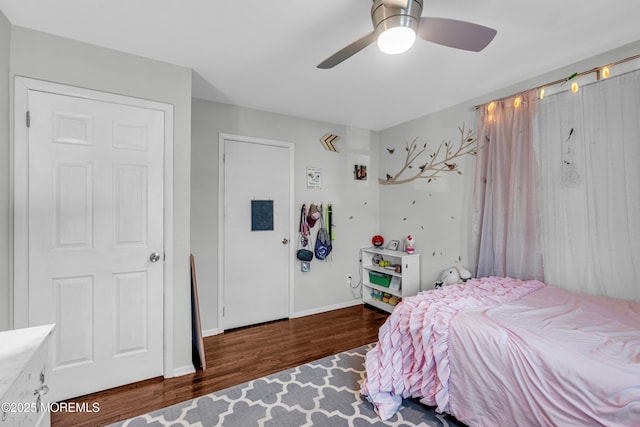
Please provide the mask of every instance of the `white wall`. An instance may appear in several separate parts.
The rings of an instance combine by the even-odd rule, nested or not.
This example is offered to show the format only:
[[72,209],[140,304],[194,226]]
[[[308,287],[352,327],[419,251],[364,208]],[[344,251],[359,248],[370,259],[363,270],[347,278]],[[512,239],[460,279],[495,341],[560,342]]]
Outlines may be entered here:
[[[421,254],[421,290],[432,289],[441,271],[453,265],[461,265],[468,269],[470,264],[469,241],[471,230],[471,202],[473,191],[473,177],[475,169],[475,157],[469,155],[455,160],[462,174],[447,172],[428,184],[423,178],[401,185],[380,185],[380,229],[385,240],[403,240],[409,233],[416,239],[415,250]],[[467,106],[462,105],[444,110],[380,132],[380,177],[386,177],[387,173],[394,176],[404,164],[406,157],[406,144],[417,138],[418,152],[427,143],[427,150],[403,176],[412,175],[420,164],[425,162],[443,140],[450,140],[454,147],[458,146],[460,139],[459,125],[475,130],[475,112]],[[391,155],[387,148],[396,150]]]
[[[232,106],[194,98],[192,108],[192,178],[191,243],[196,262],[202,322],[205,335],[217,332],[217,284],[218,170],[218,133],[224,133],[278,140],[295,143],[295,198],[297,211],[293,213],[296,231],[300,207],[303,202],[333,203],[335,234],[332,262],[312,261],[311,273],[302,273],[297,262],[295,267],[294,316],[308,314],[355,303],[360,297],[355,298],[345,280],[350,273],[357,284],[359,247],[370,245],[371,236],[377,232],[378,217],[377,154],[377,133],[370,131]],[[323,189],[319,190],[306,190],[305,172],[307,166],[322,168]],[[325,151],[319,140],[324,134],[330,132],[342,137],[337,143],[339,153]],[[368,159],[369,180],[362,182],[353,180],[353,165]]]
[[11,313],[10,306],[11,295],[10,290],[10,274],[9,269],[10,257],[9,238],[10,234],[9,175],[10,164],[9,151],[9,122],[10,118],[9,107],[10,91],[9,84],[11,25],[2,12],[0,12],[0,170],[5,171],[0,177],[0,331],[9,329],[11,325],[10,318]]
[[[189,264],[190,176],[191,84],[191,69],[184,68],[147,59],[14,26],[11,35],[11,76],[23,76],[92,89],[153,100],[174,105],[174,220],[173,227],[174,249],[174,276],[166,279],[173,280],[174,290],[174,332],[174,368],[183,371],[191,366],[190,269]],[[3,243],[9,239],[2,238]]]

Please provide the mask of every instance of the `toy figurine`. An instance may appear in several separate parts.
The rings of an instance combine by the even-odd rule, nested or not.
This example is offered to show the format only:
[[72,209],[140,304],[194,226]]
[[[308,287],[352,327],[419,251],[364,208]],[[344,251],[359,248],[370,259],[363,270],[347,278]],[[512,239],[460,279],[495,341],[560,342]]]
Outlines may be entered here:
[[415,253],[414,252],[414,249],[415,241],[412,235],[408,235],[405,239],[405,249],[406,253],[411,254]]

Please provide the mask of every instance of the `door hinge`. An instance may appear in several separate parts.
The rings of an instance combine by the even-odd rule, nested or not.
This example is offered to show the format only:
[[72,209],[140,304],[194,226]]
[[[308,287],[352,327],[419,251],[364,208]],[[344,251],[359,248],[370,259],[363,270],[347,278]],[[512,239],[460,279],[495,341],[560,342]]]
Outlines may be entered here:
[[26,114],[26,127],[29,128],[30,126],[30,111],[27,111]]

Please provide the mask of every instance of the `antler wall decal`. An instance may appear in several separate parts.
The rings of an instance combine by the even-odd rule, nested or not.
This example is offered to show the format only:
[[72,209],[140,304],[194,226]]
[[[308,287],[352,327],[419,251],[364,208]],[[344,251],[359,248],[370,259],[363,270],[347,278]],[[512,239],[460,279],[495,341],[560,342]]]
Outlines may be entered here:
[[[406,156],[404,164],[396,174],[386,174],[386,178],[379,178],[380,185],[397,185],[407,183],[419,179],[426,179],[428,183],[438,178],[442,172],[456,172],[461,175],[462,174],[457,163],[453,162],[454,159],[466,155],[476,155],[477,151],[477,137],[472,130],[465,130],[464,122],[462,127],[458,127],[460,134],[460,142],[455,151],[450,140],[443,140],[435,151],[429,155],[429,159],[418,166],[416,171],[410,171],[414,174],[402,178],[402,174],[413,168],[413,163],[417,161],[427,150],[427,142],[423,145],[422,149],[416,152],[418,148],[417,141],[418,137],[414,138],[412,142],[406,144],[405,148]],[[390,155],[395,151],[388,149]]]

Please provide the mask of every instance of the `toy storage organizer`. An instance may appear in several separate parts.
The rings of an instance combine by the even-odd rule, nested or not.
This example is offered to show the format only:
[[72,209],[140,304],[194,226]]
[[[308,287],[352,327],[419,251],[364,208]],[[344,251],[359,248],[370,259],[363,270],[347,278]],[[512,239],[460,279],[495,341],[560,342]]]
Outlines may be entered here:
[[415,295],[420,291],[420,254],[409,254],[399,251],[370,247],[361,249],[361,255],[360,262],[362,283],[363,287],[362,292],[363,303],[391,312],[403,297]]

